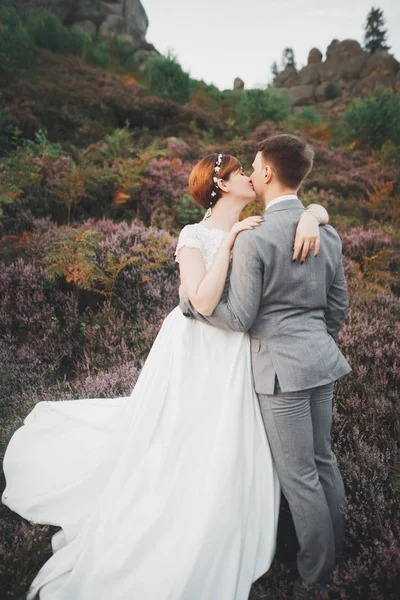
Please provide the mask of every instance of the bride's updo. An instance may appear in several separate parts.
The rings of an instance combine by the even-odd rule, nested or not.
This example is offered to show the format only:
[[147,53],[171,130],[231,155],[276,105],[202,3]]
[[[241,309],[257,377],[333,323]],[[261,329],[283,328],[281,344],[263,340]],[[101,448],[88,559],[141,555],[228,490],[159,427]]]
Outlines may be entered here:
[[[207,209],[210,207],[210,201],[214,205],[222,195],[222,190],[215,183],[213,179],[215,177],[221,178],[225,180],[229,179],[230,174],[242,168],[238,159],[230,155],[222,155],[222,159],[219,165],[219,171],[215,173],[219,154],[213,153],[206,156],[198,162],[191,172],[189,179],[189,191],[196,203]],[[215,191],[215,195],[211,194]]]

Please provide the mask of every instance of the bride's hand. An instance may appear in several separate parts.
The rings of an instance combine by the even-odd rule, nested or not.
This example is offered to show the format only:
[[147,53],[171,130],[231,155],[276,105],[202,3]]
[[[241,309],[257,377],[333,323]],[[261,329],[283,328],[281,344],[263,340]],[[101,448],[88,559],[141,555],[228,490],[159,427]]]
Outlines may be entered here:
[[260,225],[264,222],[263,216],[251,216],[240,221],[234,224],[231,229],[227,237],[227,241],[232,249],[235,240],[238,233],[244,230],[254,229]]
[[296,261],[302,249],[300,260],[303,263],[309,253],[314,249],[314,256],[317,256],[320,248],[320,234],[319,221],[312,213],[305,211],[301,217],[297,227],[294,246],[294,253],[292,259]]

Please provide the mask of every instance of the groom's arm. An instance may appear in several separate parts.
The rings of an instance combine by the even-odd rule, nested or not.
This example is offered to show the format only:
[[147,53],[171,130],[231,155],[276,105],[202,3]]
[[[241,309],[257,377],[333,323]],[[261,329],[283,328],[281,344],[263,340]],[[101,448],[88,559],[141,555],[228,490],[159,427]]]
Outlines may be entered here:
[[263,265],[253,242],[251,230],[239,233],[234,244],[232,266],[229,283],[229,291],[227,297],[220,301],[211,316],[205,317],[196,311],[190,302],[186,294],[182,294],[180,301],[180,307],[185,316],[189,316],[219,328],[244,332],[248,331],[256,318],[261,299],[263,275]]
[[341,258],[337,266],[334,278],[327,295],[327,308],[325,312],[325,320],[328,333],[335,339],[336,339],[345,321],[349,308],[349,299],[346,280],[342,260]]

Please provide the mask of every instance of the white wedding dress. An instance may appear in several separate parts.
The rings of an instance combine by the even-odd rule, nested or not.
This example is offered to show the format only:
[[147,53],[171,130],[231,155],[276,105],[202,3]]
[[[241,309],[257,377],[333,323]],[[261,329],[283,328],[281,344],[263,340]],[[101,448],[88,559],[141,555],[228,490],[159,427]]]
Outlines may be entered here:
[[[275,552],[280,490],[252,380],[249,338],[247,334],[220,330],[184,316],[178,306],[166,317],[130,396],[119,398],[39,402],[12,437],[5,454],[4,467],[7,484],[2,500],[10,508],[32,522],[62,527],[52,538],[53,554],[34,579],[27,598],[40,596],[40,600],[247,600],[252,583],[268,570]],[[177,248],[187,245],[201,250],[207,269],[226,233],[195,223],[182,229]]]

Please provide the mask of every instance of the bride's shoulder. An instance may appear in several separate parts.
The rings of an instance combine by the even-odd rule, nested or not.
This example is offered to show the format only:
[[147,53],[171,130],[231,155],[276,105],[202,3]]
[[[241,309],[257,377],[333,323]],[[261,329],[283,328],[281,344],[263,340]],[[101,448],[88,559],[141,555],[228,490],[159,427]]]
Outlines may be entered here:
[[203,241],[204,237],[201,230],[204,229],[197,223],[193,223],[185,226],[180,232],[177,245],[175,252],[176,257],[179,250],[184,246],[202,250],[203,246]]
[[205,229],[198,223],[191,223],[193,224],[189,224],[182,228],[179,235],[179,240],[184,239],[192,238],[199,239],[202,237],[202,229]]

